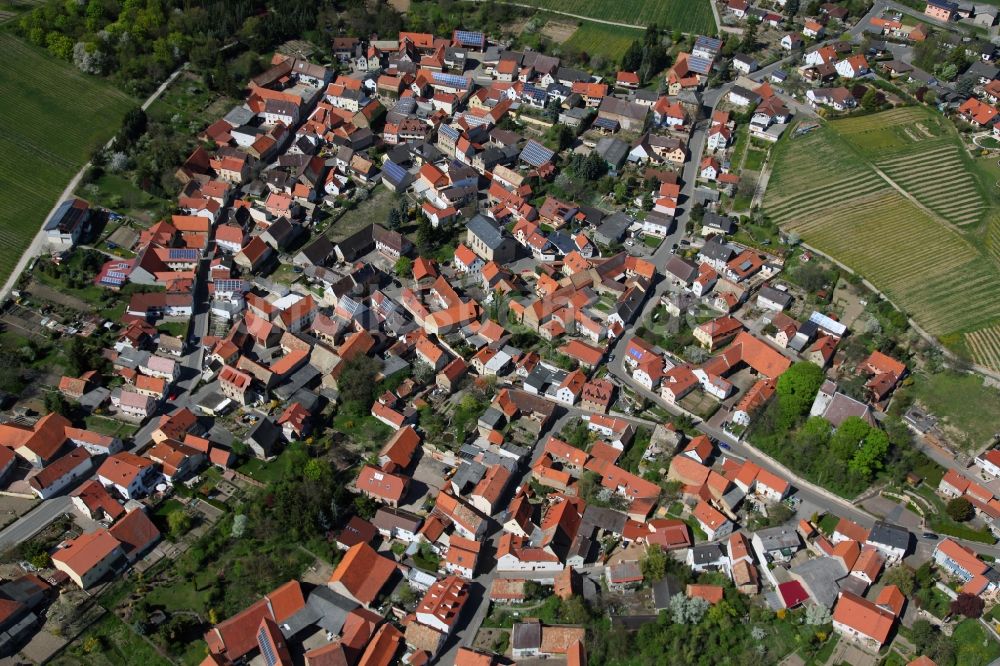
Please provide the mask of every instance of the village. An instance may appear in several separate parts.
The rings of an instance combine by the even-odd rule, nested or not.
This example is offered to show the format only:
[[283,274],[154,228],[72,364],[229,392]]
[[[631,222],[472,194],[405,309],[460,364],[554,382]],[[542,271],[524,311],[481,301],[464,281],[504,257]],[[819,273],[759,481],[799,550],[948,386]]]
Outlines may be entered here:
[[[37,664],[78,650],[78,637],[108,617],[176,663],[328,665],[593,663],[597,619],[632,633],[647,624],[696,625],[747,608],[746,640],[767,664],[988,663],[954,655],[966,642],[1000,657],[994,605],[1000,592],[1000,452],[987,440],[959,455],[931,416],[897,399],[928,360],[888,335],[875,344],[871,326],[892,318],[893,305],[759,213],[778,143],[809,134],[824,118],[909,104],[904,81],[937,98],[939,111],[1000,141],[1000,77],[992,47],[975,52],[976,86],[964,92],[911,65],[913,44],[993,16],[935,0],[921,12],[878,1],[859,17],[833,1],[804,16],[784,14],[787,2],[715,2],[724,26],[742,29],[745,50],[715,36],[693,35],[655,81],[627,69],[601,78],[538,51],[514,50],[477,30],[334,38],[326,64],[277,51],[267,69],[246,82],[245,98],[198,132],[199,144],[174,174],[181,187],[173,214],[143,226],[81,198],[67,198],[43,228],[48,252],[34,262],[3,311],[3,326],[20,330],[40,349],[53,335],[67,339],[77,370],[29,398],[4,394],[0,441],[0,503],[11,517],[0,534],[0,656]],[[240,541],[285,548],[249,575],[224,557]],[[202,606],[185,612],[165,601],[171,587],[188,585]],[[237,609],[222,589],[240,576],[255,593]]]

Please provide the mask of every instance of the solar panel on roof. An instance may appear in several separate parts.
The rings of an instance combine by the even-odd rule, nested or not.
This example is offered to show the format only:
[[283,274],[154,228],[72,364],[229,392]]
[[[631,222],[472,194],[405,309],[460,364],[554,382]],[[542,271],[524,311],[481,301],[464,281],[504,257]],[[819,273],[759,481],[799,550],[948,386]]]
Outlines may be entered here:
[[198,255],[197,250],[185,248],[171,248],[168,253],[168,258],[171,260],[192,260],[196,259]]
[[485,40],[485,36],[482,32],[478,32],[461,30],[455,30],[455,37],[458,42],[463,45],[482,45]]
[[457,75],[438,72],[434,72],[433,77],[436,83],[456,88],[464,88],[468,86],[468,82],[465,77]]
[[244,281],[239,279],[223,279],[215,281],[216,291],[242,291],[244,287]]
[[705,58],[694,56],[690,56],[688,59],[688,66],[690,70],[700,74],[708,74],[711,69],[712,62]]
[[460,135],[459,131],[452,127],[448,125],[441,125],[439,128],[439,133],[450,139],[454,140],[458,139]]
[[610,118],[603,117],[598,117],[593,124],[596,128],[614,130],[618,129],[619,125],[618,121]]
[[118,271],[110,271],[106,274],[108,278],[123,280],[127,278],[127,276],[125,273]]
[[383,175],[389,177],[393,182],[397,183],[401,182],[407,176],[407,171],[399,165],[391,161],[387,160],[383,166]]
[[470,114],[464,114],[463,116],[467,124],[474,127],[486,124],[490,122],[490,119],[487,117],[481,117]]
[[534,140],[530,140],[525,146],[520,155],[519,159],[533,166],[537,167],[550,161],[555,153]]

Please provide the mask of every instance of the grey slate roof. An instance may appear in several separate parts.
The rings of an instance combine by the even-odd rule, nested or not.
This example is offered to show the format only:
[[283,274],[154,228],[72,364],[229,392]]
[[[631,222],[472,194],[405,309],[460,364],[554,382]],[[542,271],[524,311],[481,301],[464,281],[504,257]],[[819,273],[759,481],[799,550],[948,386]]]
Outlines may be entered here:
[[877,544],[882,544],[892,548],[900,548],[905,550],[909,546],[910,536],[910,532],[903,527],[882,521],[876,521],[870,532],[867,542]]
[[495,249],[501,246],[504,240],[502,231],[493,225],[487,218],[480,214],[476,214],[467,224],[467,228],[490,248]]

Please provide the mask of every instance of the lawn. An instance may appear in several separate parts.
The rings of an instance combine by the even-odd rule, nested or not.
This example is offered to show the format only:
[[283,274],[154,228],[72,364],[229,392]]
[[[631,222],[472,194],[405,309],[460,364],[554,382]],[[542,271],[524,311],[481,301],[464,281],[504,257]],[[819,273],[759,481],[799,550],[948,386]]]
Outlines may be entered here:
[[767,156],[766,151],[752,149],[747,152],[745,160],[743,164],[743,169],[753,171],[760,171]]
[[[773,150],[774,169],[764,202],[765,212],[787,232],[796,232],[806,243],[852,268],[889,296],[897,306],[945,344],[985,365],[1000,367],[1000,299],[996,298],[996,285],[1000,277],[1000,222],[993,213],[994,198],[985,185],[997,177],[965,155],[954,128],[923,108],[904,108],[882,113],[833,121],[801,138],[787,132]],[[982,239],[986,220],[992,225],[986,244]]]
[[150,209],[159,210],[166,215],[170,210],[170,202],[153,196],[139,188],[127,178],[118,174],[106,173],[92,183],[84,185],[77,190],[78,195],[85,198],[95,204],[106,207],[122,214],[140,218],[147,214]]
[[833,513],[827,513],[819,520],[817,526],[822,533],[826,535],[832,535],[839,521],[839,517]]
[[118,437],[122,440],[132,436],[137,429],[135,426],[99,415],[91,415],[86,416],[84,420],[87,428],[94,431],[105,435]]
[[164,321],[157,324],[157,329],[160,333],[180,338],[184,338],[188,332],[189,322],[185,321]]
[[391,433],[390,428],[369,414],[354,416],[341,411],[333,420],[333,429],[345,435],[357,444],[362,446],[367,450],[375,451],[384,444]]
[[956,663],[965,666],[984,666],[1000,656],[1000,645],[988,635],[987,631],[975,619],[968,619],[961,622],[956,626],[952,637],[956,646]]
[[0,277],[5,279],[35,235],[68,182],[94,151],[115,133],[126,110],[135,105],[135,101],[102,80],[81,73],[70,64],[62,62],[8,34],[0,34],[0,49],[4,52],[7,64],[0,71],[0,124],[6,129],[0,137],[0,154],[4,155],[0,168]]
[[994,433],[1000,432],[1000,391],[984,384],[982,378],[977,375],[944,372],[930,375],[919,375],[910,390],[917,400],[928,407],[941,421],[942,428],[956,444],[965,448],[972,449],[984,446],[990,441]]
[[679,30],[687,33],[704,34],[715,34],[717,30],[709,0],[620,0],[613,2],[606,0],[522,0],[522,4],[563,12],[582,17],[592,18],[643,26],[655,23],[660,29]]
[[617,64],[633,41],[642,39],[643,32],[637,29],[587,22],[581,22],[580,26],[563,45],[583,51],[591,55],[600,55]]
[[364,227],[374,223],[385,224],[388,219],[389,213],[396,204],[395,195],[385,187],[377,187],[367,200],[358,203],[354,209],[346,211],[338,220],[334,222],[327,232],[328,237],[335,243],[343,240]]

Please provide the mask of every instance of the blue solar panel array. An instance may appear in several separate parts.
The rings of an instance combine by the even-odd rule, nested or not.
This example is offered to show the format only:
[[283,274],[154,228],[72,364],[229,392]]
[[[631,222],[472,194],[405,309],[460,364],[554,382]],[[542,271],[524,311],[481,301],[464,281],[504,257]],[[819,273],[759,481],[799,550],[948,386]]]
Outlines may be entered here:
[[489,117],[483,116],[482,117],[473,115],[468,113],[463,116],[467,124],[471,127],[476,127],[482,125],[488,124],[490,121]]
[[222,279],[214,281],[216,291],[228,292],[231,291],[245,291],[245,281],[238,279]]
[[383,177],[389,179],[392,183],[397,184],[401,183],[407,175],[407,171],[401,166],[391,161],[387,160],[383,165]]
[[720,39],[704,36],[700,36],[696,39],[695,48],[704,49],[717,52],[721,49],[722,43]]
[[198,252],[196,249],[178,248],[170,248],[168,255],[168,260],[191,261],[198,259]]
[[460,132],[456,129],[448,125],[441,125],[438,130],[441,135],[455,142],[460,136]]
[[688,59],[688,66],[690,70],[702,75],[706,75],[710,73],[712,62],[705,58],[694,56],[690,56]]
[[468,80],[463,76],[438,72],[433,72],[433,78],[435,83],[446,86],[459,89],[467,88],[469,84]]
[[454,33],[454,39],[464,46],[476,46],[481,48],[485,43],[485,36],[482,32],[478,32],[461,30],[456,30]]
[[261,627],[258,632],[257,638],[260,650],[265,661],[266,666],[274,666],[278,663],[278,659],[273,649],[267,633],[263,627]]
[[547,91],[543,89],[530,84],[526,84],[523,89],[523,96],[539,101],[544,103],[547,98]]
[[550,161],[554,157],[554,152],[534,140],[529,140],[522,151],[519,158],[521,160],[532,166],[538,167]]
[[613,119],[603,117],[599,117],[594,121],[593,126],[600,129],[605,129],[614,131],[618,129],[619,125],[618,121]]

